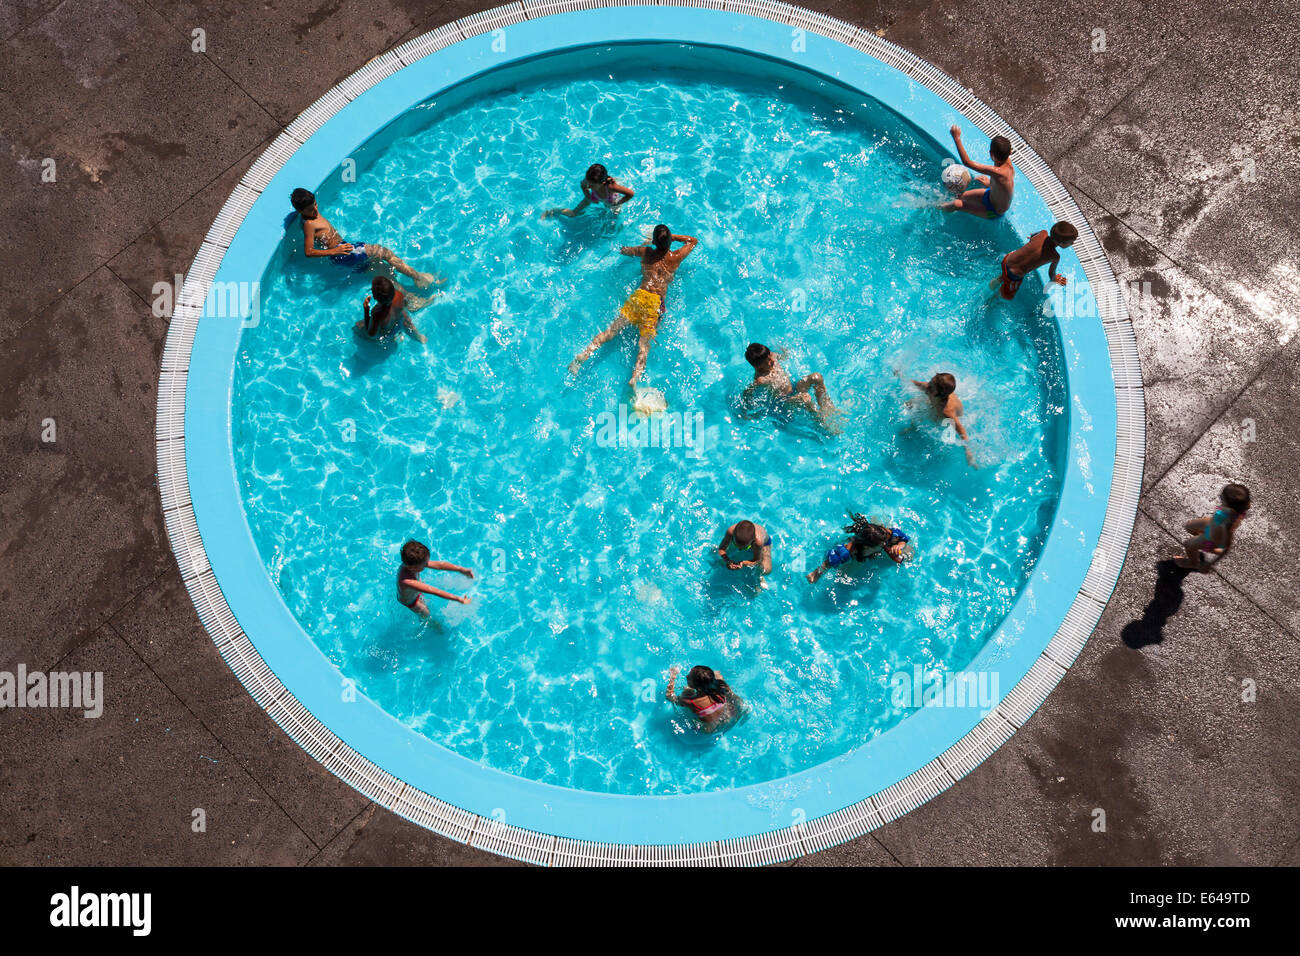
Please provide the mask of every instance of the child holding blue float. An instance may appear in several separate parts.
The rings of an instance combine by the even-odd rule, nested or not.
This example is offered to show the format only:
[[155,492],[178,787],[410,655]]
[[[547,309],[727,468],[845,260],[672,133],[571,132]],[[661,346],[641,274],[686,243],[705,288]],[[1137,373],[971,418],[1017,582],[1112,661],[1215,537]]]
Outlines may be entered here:
[[911,559],[910,537],[897,527],[887,527],[873,522],[861,514],[850,512],[851,523],[843,529],[852,536],[848,541],[838,544],[827,552],[822,565],[807,575],[809,583],[816,583],[825,572],[853,561],[862,562],[885,554],[896,564],[901,564]]

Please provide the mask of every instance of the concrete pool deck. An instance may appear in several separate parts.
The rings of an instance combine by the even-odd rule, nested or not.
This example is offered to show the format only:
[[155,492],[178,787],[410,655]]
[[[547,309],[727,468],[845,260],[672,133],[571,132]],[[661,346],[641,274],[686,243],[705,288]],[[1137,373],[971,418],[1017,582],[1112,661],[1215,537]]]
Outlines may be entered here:
[[[1105,242],[1120,279],[1149,285],[1148,308],[1133,308],[1148,398],[1147,490],[1121,585],[1081,658],[1030,723],[980,768],[927,805],[868,836],[800,863],[1297,863],[1299,760],[1294,752],[1300,599],[1282,572],[1300,511],[1288,495],[1298,429],[1282,406],[1297,349],[1296,165],[1293,142],[1299,81],[1286,67],[1300,25],[1280,19],[1266,30],[1216,6],[1177,3],[1152,13],[1136,2],[1097,16],[1078,3],[1023,14],[1005,41],[978,24],[980,4],[809,5],[884,34],[951,73],[1009,119],[1061,175]],[[0,711],[0,863],[117,863],[498,862],[376,809],[304,754],[247,697],[198,625],[166,544],[153,477],[153,412],[164,321],[150,314],[154,285],[185,269],[222,200],[269,139],[320,93],[385,48],[479,8],[469,4],[343,9],[156,9],[142,2],[66,3],[7,8],[0,25],[23,95],[6,97],[0,121],[16,183],[0,201],[23,247],[4,247],[5,465],[2,670],[103,670],[110,705],[96,722],[62,711]],[[1254,487],[1257,505],[1221,571],[1185,582],[1185,599],[1160,644],[1130,649],[1120,631],[1142,615],[1156,581],[1151,561],[1171,549],[1181,520],[1204,509],[1229,475]],[[40,183],[41,159],[57,159],[57,183]],[[315,74],[300,70],[285,49],[315,57]],[[208,53],[189,51],[193,28],[206,29]],[[207,833],[190,832],[193,809],[206,810]],[[1257,700],[1241,702],[1242,680],[1257,682]],[[1092,831],[1096,808],[1106,810],[1106,832]]]

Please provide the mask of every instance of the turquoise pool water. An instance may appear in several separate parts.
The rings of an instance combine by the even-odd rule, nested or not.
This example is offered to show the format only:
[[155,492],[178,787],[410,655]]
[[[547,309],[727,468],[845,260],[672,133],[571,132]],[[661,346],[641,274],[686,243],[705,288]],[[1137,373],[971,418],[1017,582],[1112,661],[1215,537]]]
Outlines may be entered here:
[[[346,237],[388,244],[415,265],[448,275],[446,291],[414,319],[431,341],[378,349],[352,337],[369,278],[296,255],[296,227],[262,280],[260,324],[243,332],[235,389],[235,448],[249,522],[267,568],[305,630],[358,689],[427,737],[492,767],[550,783],[621,794],[684,793],[771,780],[848,752],[907,716],[910,702],[892,699],[891,678],[918,666],[950,673],[967,665],[1006,613],[1034,564],[1059,494],[1065,419],[1059,340],[1032,279],[1013,306],[985,307],[998,258],[1018,241],[1007,226],[945,216],[930,209],[943,154],[891,112],[773,66],[761,77],[701,70],[689,49],[575,64],[494,77],[414,112],[356,157],[356,182],[330,181],[318,191],[324,212]],[[692,447],[631,447],[601,426],[618,417],[635,342],[627,332],[570,380],[564,367],[637,285],[637,264],[616,251],[659,220],[702,241],[681,270],[644,381],[692,424]],[[825,437],[806,421],[740,417],[736,400],[751,375],[742,353],[752,339],[788,349],[792,372],[820,371],[843,414],[843,434]],[[724,735],[700,736],[662,700],[663,674],[672,663],[714,665],[748,701],[748,719]],[[414,535],[438,557],[475,567],[471,606],[440,605],[425,625],[393,600],[397,546]],[[879,516],[913,533],[917,560],[901,569],[876,561],[810,587],[802,576],[838,538],[846,507]],[[897,371],[920,379],[942,369],[956,374],[980,469],[919,409]],[[711,550],[729,522],[757,519],[776,537],[775,569],[766,591],[722,568]],[[639,195],[617,218],[595,209],[575,221],[540,221],[540,210],[577,201],[577,181],[590,161],[602,161]],[[460,592],[465,579],[428,573],[427,581]]]

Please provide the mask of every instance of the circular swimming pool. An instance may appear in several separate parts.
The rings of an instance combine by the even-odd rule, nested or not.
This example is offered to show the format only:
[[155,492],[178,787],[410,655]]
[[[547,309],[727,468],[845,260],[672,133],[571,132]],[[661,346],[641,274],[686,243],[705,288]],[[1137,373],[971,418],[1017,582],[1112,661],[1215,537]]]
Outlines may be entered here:
[[[1121,565],[1141,470],[1141,397],[1126,319],[1096,241],[1050,171],[1016,138],[1017,198],[1008,217],[994,223],[935,210],[947,125],[962,122],[972,154],[997,118],[931,67],[849,26],[778,4],[740,14],[708,9],[619,7],[613,18],[514,5],[455,23],[378,59],[309,109],[248,173],[203,246],[172,321],[160,400],[160,482],[177,555],[203,621],[242,680],[284,728],[337,774],[394,810],[462,841],[541,863],[606,859],[770,861],[834,844],[889,820],[959,779],[1027,719],[1086,641]],[[370,278],[301,254],[301,229],[284,215],[292,188],[306,185],[345,238],[380,243],[449,281],[413,319],[429,340],[374,345],[352,334]],[[625,388],[636,336],[625,332],[573,377],[565,366],[637,285],[637,263],[618,254],[661,220],[701,241],[674,281],[643,382],[667,410],[639,415]],[[1003,253],[1061,217],[1085,233],[1061,266],[1079,291],[1049,301],[1033,278],[1013,303],[989,306],[988,281]],[[783,349],[792,372],[821,372],[838,410],[827,429],[803,413],[752,406],[744,348],[753,340]],[[715,666],[745,699],[745,718],[722,734],[702,734],[663,700],[664,670],[698,663]],[[474,583],[426,574],[429,583],[472,595],[422,621],[394,600],[397,547],[410,536],[477,572]],[[804,576],[843,535],[846,511],[865,512],[912,535],[911,563],[866,562],[809,584]],[[638,194],[621,211],[543,219],[542,209],[573,204],[587,163],[600,161]],[[727,571],[713,550],[730,522],[754,518],[774,537],[772,574]],[[955,372],[975,464],[930,415],[908,379]]]

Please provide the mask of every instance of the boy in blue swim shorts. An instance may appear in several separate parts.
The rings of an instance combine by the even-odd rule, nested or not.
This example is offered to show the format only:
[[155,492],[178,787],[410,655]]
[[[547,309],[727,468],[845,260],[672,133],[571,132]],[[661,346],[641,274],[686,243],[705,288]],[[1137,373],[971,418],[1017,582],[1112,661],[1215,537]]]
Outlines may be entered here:
[[851,523],[843,530],[853,536],[847,541],[836,545],[826,553],[823,563],[806,577],[810,583],[816,583],[827,570],[855,561],[860,562],[885,554],[897,565],[911,559],[911,550],[907,547],[910,537],[896,527],[888,528],[872,522],[861,514],[850,512]]
[[355,271],[364,271],[379,263],[385,263],[397,272],[413,280],[418,287],[425,288],[432,284],[436,278],[433,274],[417,272],[389,249],[376,243],[347,242],[319,211],[314,194],[304,188],[296,188],[291,195],[291,202],[302,223],[305,255],[310,258],[327,257],[336,264]]
[[968,189],[958,198],[939,206],[944,211],[960,210],[985,219],[998,219],[1004,215],[1011,204],[1014,186],[1014,168],[1010,160],[1012,149],[1009,139],[1004,136],[993,136],[990,147],[990,156],[995,165],[989,165],[976,162],[969,157],[963,145],[959,126],[953,125],[950,130],[962,164],[979,174],[975,178],[985,187]]

